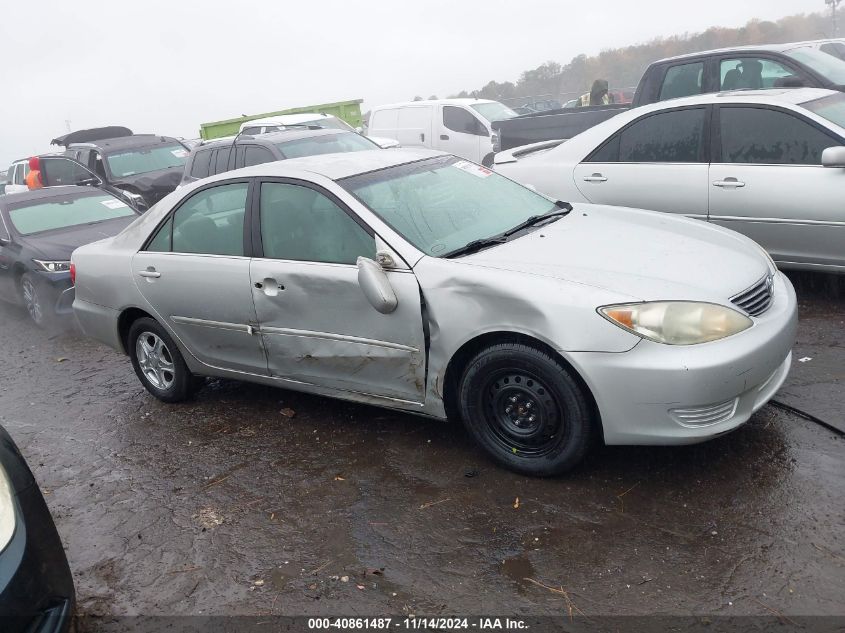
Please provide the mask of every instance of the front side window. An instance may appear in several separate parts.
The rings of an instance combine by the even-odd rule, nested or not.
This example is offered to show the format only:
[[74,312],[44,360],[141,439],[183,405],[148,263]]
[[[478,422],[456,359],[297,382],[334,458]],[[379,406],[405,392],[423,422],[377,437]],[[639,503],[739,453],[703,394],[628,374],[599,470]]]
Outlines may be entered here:
[[338,182],[419,250],[432,256],[442,256],[475,240],[497,235],[525,221],[528,217],[544,214],[556,208],[551,200],[485,168],[451,156],[445,156],[393,167],[344,179]]
[[696,62],[669,67],[667,71],[659,96],[660,101],[673,98],[678,98],[692,95],[701,94],[703,90],[702,86],[704,62]]
[[845,93],[838,93],[836,94],[800,104],[804,108],[824,118],[840,127],[845,128]]
[[[243,256],[244,219],[248,189],[248,183],[235,183],[213,187],[197,192],[179,207],[173,216],[172,225],[172,252],[238,256]],[[157,234],[152,241],[159,249],[167,240],[167,236],[161,237]],[[161,230],[166,232],[171,229],[165,224]]]
[[477,120],[473,115],[463,108],[452,106],[443,106],[443,125],[448,129],[456,132],[483,136],[487,135],[486,127]]
[[801,47],[785,52],[785,55],[805,65],[835,85],[840,86],[845,85],[845,61],[827,53],[811,47]]
[[187,159],[188,152],[182,145],[178,144],[165,144],[117,152],[107,155],[105,159],[114,178],[120,178],[184,165]]
[[586,162],[678,163],[695,163],[704,161],[704,132],[706,113],[704,108],[689,109],[669,111],[651,115],[637,121],[617,134],[590,156]]
[[722,163],[821,165],[821,153],[828,147],[840,145],[838,141],[806,122],[791,114],[784,112],[766,109],[742,107],[722,107],[720,111],[720,123]]
[[272,153],[264,147],[249,145],[244,148],[245,149],[244,166],[251,166],[274,161],[275,159]]
[[265,257],[275,259],[355,265],[359,256],[375,259],[375,239],[333,201],[321,193],[309,188],[291,184],[266,182],[261,185],[260,202],[260,220],[262,244]]
[[285,158],[294,158],[307,156],[379,149],[379,146],[368,139],[356,133],[350,132],[344,132],[336,134],[323,134],[277,143],[276,146]]
[[42,180],[45,186],[77,185],[82,184],[99,184],[98,178],[91,172],[80,164],[68,158],[52,157],[42,157],[40,163]]
[[754,58],[747,57],[720,61],[720,90],[750,90],[778,87],[794,87],[801,84],[801,78],[794,73],[791,69],[778,62],[763,58]]
[[77,226],[95,224],[118,218],[136,216],[135,212],[124,202],[112,196],[97,192],[93,195],[74,194],[53,198],[48,202],[33,200],[31,204],[17,206],[9,211],[9,218],[16,231],[22,235],[28,235]]

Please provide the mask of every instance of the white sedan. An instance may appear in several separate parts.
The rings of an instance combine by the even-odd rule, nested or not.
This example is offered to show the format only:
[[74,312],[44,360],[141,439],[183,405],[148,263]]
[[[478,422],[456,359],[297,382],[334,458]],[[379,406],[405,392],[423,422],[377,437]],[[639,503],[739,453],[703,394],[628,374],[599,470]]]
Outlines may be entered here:
[[780,267],[845,273],[845,93],[805,88],[735,92],[682,98],[629,110],[567,141],[552,141],[521,147],[496,154],[494,170],[559,200],[608,204],[682,214],[719,224],[747,235],[764,247]]
[[460,419],[489,454],[507,467],[537,475],[558,473],[577,464],[596,434],[611,444],[679,444],[703,441],[737,428],[772,397],[788,374],[796,327],[796,299],[791,285],[756,244],[736,233],[688,219],[649,212],[555,202],[473,163],[437,151],[398,149],[315,156],[263,164],[206,178],[169,195],[117,237],[77,249],[71,258],[76,287],[74,309],[84,332],[128,354],[141,383],[156,397],[169,403],[188,398],[196,376],[228,377],[368,403],[439,418]]

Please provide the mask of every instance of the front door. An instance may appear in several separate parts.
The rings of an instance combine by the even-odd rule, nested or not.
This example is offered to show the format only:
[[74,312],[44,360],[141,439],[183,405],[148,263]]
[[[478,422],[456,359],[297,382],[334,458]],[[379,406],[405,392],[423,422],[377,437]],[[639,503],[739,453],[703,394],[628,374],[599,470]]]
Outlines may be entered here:
[[145,248],[134,256],[132,266],[135,283],[158,317],[201,362],[214,367],[257,374],[266,374],[266,361],[257,328],[250,281],[249,258],[245,256],[244,241],[245,210],[247,206],[249,181],[221,182],[198,190],[179,205]]
[[590,202],[682,214],[701,219],[707,218],[707,181],[708,171],[705,137],[707,109],[699,107],[665,111],[640,118],[612,136],[576,167],[573,174],[576,187]]
[[329,194],[294,181],[263,181],[260,191],[260,247],[251,264],[254,302],[266,351],[271,375],[291,381],[324,387],[334,390],[370,394],[407,402],[422,402],[425,377],[425,351],[419,286],[412,271],[393,271],[386,273],[398,298],[398,308],[390,314],[381,314],[372,307],[359,287],[356,261],[359,256],[376,259],[375,239],[370,229],[359,223],[353,212]]
[[777,262],[785,263],[845,266],[845,169],[821,167],[821,154],[825,148],[845,144],[844,139],[839,139],[814,123],[788,111],[750,106],[724,106],[719,109],[717,123],[719,151],[710,168],[710,220],[748,236],[763,246]]
[[486,126],[467,110],[458,106],[442,105],[441,125],[434,147],[468,160],[480,163],[482,156],[482,141],[487,141],[489,137]]

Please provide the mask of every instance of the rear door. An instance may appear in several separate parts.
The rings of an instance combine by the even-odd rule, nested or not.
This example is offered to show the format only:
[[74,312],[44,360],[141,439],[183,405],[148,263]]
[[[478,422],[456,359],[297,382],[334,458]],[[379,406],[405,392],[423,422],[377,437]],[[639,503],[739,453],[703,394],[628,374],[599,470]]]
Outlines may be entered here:
[[714,121],[714,159],[710,168],[709,204],[710,220],[747,235],[762,245],[777,262],[845,266],[845,169],[821,167],[821,152],[828,147],[845,145],[845,140],[793,111],[765,106],[725,105],[717,109]]
[[210,366],[255,374],[267,374],[267,367],[261,340],[256,331],[257,322],[252,296],[249,267],[249,246],[245,242],[245,218],[251,180],[240,179],[214,183],[196,190],[182,202],[162,225],[146,247],[134,256],[132,266],[135,284],[159,317],[197,359]]
[[448,105],[438,106],[441,111],[438,121],[440,125],[434,147],[441,150],[454,154],[462,158],[476,162],[480,162],[482,155],[482,139],[486,141],[489,139],[489,134],[485,125],[467,109],[458,106]]
[[398,308],[388,315],[377,312],[365,297],[358,283],[357,257],[376,258],[376,247],[374,233],[346,206],[330,194],[305,182],[285,179],[262,181],[255,229],[259,240],[251,267],[254,302],[272,376],[338,391],[370,394],[394,400],[397,405],[422,402],[425,383],[425,341],[422,322],[420,289],[411,270],[385,272],[398,298]]
[[434,147],[432,137],[432,120],[434,108],[430,105],[424,105],[416,106],[410,105],[398,109],[396,138],[401,145],[408,147]]
[[676,213],[703,219],[707,217],[708,138],[706,132],[709,109],[705,106],[662,111],[641,117],[613,135],[574,169],[575,185],[590,202]]

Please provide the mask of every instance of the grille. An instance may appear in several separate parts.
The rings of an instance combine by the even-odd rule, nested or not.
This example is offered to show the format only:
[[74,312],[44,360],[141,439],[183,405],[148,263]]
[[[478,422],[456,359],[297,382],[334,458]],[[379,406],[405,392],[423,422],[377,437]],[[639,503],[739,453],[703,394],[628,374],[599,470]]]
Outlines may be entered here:
[[731,298],[732,303],[740,308],[748,314],[752,316],[758,316],[764,313],[772,305],[774,289],[772,275],[768,275],[745,291]]
[[686,427],[696,427],[707,426],[727,420],[733,416],[738,402],[737,398],[719,404],[693,408],[681,409],[671,409],[670,413],[676,422]]

